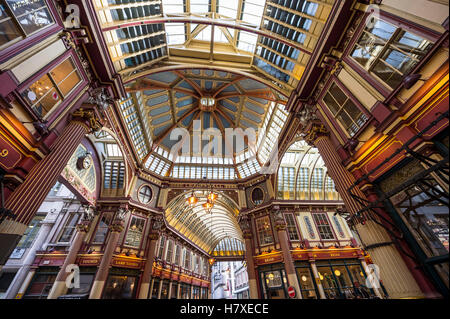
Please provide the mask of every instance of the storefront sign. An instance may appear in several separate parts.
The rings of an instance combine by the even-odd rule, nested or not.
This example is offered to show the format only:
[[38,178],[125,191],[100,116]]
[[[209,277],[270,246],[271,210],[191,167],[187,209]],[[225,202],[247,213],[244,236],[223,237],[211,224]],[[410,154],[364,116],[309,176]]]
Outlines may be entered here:
[[64,263],[65,258],[49,258],[47,259],[43,259],[39,264],[39,266],[62,266]]
[[6,169],[11,169],[17,166],[17,165],[22,158],[22,155],[17,151],[13,145],[2,136],[0,136],[0,166]]
[[79,265],[82,266],[97,266],[100,262],[100,258],[81,258],[79,262]]
[[112,265],[117,267],[128,268],[138,269],[141,268],[141,261],[137,260],[129,260],[121,258],[114,258],[112,262]]
[[325,259],[336,259],[355,258],[359,258],[361,255],[359,250],[352,250],[348,251],[336,249],[332,251],[319,251],[315,250],[311,251],[311,250],[292,251],[292,256],[294,260],[299,260],[318,259],[316,260]]
[[283,261],[283,257],[282,257],[281,253],[277,253],[279,254],[273,254],[266,256],[260,256],[256,257],[256,263],[257,265],[261,265],[277,263]]

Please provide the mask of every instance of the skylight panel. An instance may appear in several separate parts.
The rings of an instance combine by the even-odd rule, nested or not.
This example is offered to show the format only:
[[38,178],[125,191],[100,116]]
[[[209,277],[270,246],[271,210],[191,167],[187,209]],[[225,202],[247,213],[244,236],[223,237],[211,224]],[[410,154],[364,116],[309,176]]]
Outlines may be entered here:
[[243,6],[243,11],[241,20],[254,25],[258,27],[260,26],[264,10],[264,8],[266,0],[245,0]]
[[249,52],[253,52],[255,49],[256,44],[258,37],[257,35],[252,33],[241,31],[239,34],[238,49]]
[[204,14],[210,12],[209,7],[209,0],[191,0],[190,7],[190,11],[191,13],[200,14]]
[[239,0],[219,0],[218,3],[218,13],[224,16],[231,18],[236,18],[237,16],[237,10],[239,2]]
[[184,13],[184,0],[162,0],[163,8],[163,13],[166,14],[175,14]]
[[211,36],[212,26],[208,26],[198,34],[195,38],[195,39],[205,41],[211,41]]
[[170,45],[179,44],[183,44],[186,40],[185,31],[185,27],[183,23],[175,23],[173,24],[171,23],[166,25],[167,43]]

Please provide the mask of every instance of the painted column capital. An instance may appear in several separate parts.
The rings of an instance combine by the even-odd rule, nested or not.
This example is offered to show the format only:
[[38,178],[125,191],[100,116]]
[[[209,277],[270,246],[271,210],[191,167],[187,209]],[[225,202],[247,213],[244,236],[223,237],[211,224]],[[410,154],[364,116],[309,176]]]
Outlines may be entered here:
[[324,136],[329,136],[329,132],[325,126],[325,125],[319,122],[312,122],[308,124],[308,126],[303,130],[304,134],[303,139],[310,145],[315,146],[315,143],[318,138]]
[[99,113],[96,109],[88,105],[84,105],[75,111],[71,115],[71,122],[79,122],[85,125],[90,132],[97,132],[102,128],[104,124],[102,118]]

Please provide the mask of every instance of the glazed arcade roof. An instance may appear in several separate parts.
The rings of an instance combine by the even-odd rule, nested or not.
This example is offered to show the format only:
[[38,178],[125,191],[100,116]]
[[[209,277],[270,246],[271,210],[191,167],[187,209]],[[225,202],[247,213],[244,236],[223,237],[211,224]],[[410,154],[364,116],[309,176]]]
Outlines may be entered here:
[[[335,0],[102,0],[93,0],[113,64],[125,84],[128,95],[121,103],[121,111],[136,152],[144,167],[159,175],[176,178],[190,178],[227,179],[244,178],[255,174],[266,163],[287,118],[284,105],[292,91],[298,84],[330,13]],[[255,149],[249,149],[247,141],[242,149],[234,149],[233,156],[206,157],[192,152],[186,156],[175,156],[170,151],[177,141],[169,139],[171,131],[177,127],[191,130],[198,120],[203,129],[215,128],[223,132],[228,128],[261,129]],[[222,149],[226,147],[223,140]]]

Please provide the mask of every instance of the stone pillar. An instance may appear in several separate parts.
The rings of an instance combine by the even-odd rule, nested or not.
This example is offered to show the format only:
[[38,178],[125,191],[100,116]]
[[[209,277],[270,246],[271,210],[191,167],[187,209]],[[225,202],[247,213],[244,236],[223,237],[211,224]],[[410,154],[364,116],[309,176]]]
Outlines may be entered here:
[[324,291],[320,278],[315,261],[313,260],[309,260],[314,277],[319,293],[320,300],[321,299],[326,299],[326,295],[325,295]]
[[[371,271],[363,257],[362,259],[360,259],[361,264],[366,274],[366,276],[370,276],[371,272]],[[382,299],[384,298],[382,293],[380,292],[381,288],[377,287],[373,287],[375,288],[372,288],[378,298]]]
[[88,110],[80,109],[73,113],[71,122],[64,129],[62,133],[55,141],[51,147],[50,154],[35,165],[28,174],[25,181],[11,194],[5,203],[5,208],[10,209],[15,216],[13,219],[7,217],[0,225],[0,242],[2,242],[2,248],[0,251],[0,266],[4,265],[39,208],[54,184],[85,135],[89,133],[93,130],[97,130],[101,128],[100,122],[97,119],[97,113],[91,109]]
[[67,277],[71,272],[66,268],[70,265],[75,264],[76,259],[89,229],[89,227],[94,216],[93,211],[89,208],[85,208],[85,213],[80,223],[76,227],[77,231],[70,247],[68,253],[64,262],[60,269],[56,279],[48,296],[47,299],[55,299],[60,296],[66,294],[68,288],[66,282]]
[[287,226],[281,212],[277,212],[275,215],[275,229],[276,229],[283,256],[285,268],[287,276],[288,284],[293,287],[296,291],[296,299],[302,299],[302,296],[294,264],[290,249],[287,232],[286,230]]
[[181,299],[181,284],[182,283],[178,282],[177,298],[177,299]]
[[[30,269],[33,263],[36,256],[36,252],[42,249],[42,247],[49,233],[55,222],[54,218],[49,219],[47,217],[41,222],[41,226],[39,232],[33,244],[24,261],[22,266],[16,274],[12,283],[6,293],[6,299],[21,299],[25,292],[30,282],[34,275],[35,271],[34,269]],[[48,213],[49,216],[52,213]]]
[[152,273],[156,245],[159,238],[158,233],[150,233],[148,237],[146,256],[146,261],[144,269],[142,276],[142,280],[139,292],[139,299],[148,299]]
[[108,276],[110,266],[113,256],[115,250],[119,239],[120,234],[124,228],[123,223],[126,212],[122,207],[117,214],[119,215],[110,226],[110,233],[108,241],[101,261],[94,280],[90,294],[89,299],[100,299],[103,291],[104,286]]
[[168,297],[168,299],[171,299],[172,289],[173,285],[173,281],[171,279],[169,282]]
[[[381,279],[391,298],[409,298],[424,297],[422,292],[400,254],[394,245],[387,231],[381,226],[369,219],[364,225],[360,224],[355,226],[374,263],[379,266]],[[312,143],[319,151],[327,168],[328,173],[335,183],[336,187],[344,202],[347,209],[351,214],[355,214],[363,208],[349,193],[348,190],[356,181],[354,177],[343,165],[332,143],[324,126],[314,125],[309,129],[309,133],[305,138],[307,142]],[[366,198],[360,189],[356,187],[354,191],[358,196],[364,199]]]
[[257,286],[257,279],[255,266],[253,256],[253,251],[251,233],[245,233],[244,235],[246,251],[245,252],[245,258],[247,265],[247,269],[249,281],[249,289],[250,299],[258,299],[259,297]]

